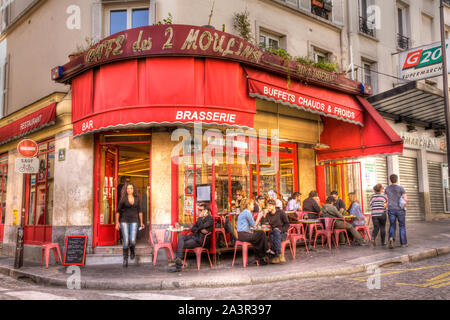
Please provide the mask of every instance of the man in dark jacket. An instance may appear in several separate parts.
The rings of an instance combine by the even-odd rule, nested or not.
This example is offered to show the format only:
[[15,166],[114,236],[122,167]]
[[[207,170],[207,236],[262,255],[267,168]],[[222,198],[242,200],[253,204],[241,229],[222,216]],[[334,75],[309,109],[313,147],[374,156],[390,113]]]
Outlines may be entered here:
[[[178,244],[176,254],[175,264],[176,264],[174,268],[169,269],[169,272],[181,272],[183,263],[183,257],[184,249],[189,249],[203,246],[203,242],[206,235],[207,234],[213,231],[214,220],[211,214],[211,210],[209,206],[205,204],[201,204],[198,209],[199,217],[194,225],[191,229],[192,234],[186,235],[180,235],[178,238]],[[208,247],[209,238],[204,247]]]
[[287,236],[287,232],[290,226],[289,221],[285,213],[282,209],[276,207],[276,203],[274,199],[267,200],[267,212],[265,212],[265,222],[271,226],[270,239],[271,244],[272,248],[276,255],[272,260],[271,263],[275,263],[286,262],[285,257],[281,253],[281,242],[286,240]]
[[309,197],[303,201],[303,211],[305,212],[309,212],[308,217],[304,217],[307,218],[314,219],[318,217],[318,215],[317,214],[321,212],[321,209],[319,204],[317,200],[318,199],[318,195],[317,191],[314,190],[309,193]]
[[[322,209],[322,217],[344,219],[344,217],[338,210],[335,205],[336,199],[332,196],[327,197],[326,203]],[[334,223],[334,229],[346,229],[348,233],[350,233],[357,242],[357,244],[362,245],[367,245],[363,238],[359,232],[355,230],[352,224],[348,223],[343,220],[336,220]],[[341,244],[345,244],[345,237],[343,233],[340,233],[340,237],[339,242]]]
[[342,199],[339,198],[339,195],[337,191],[332,191],[330,195],[335,199],[335,206],[341,214],[344,214],[346,210],[345,203]]

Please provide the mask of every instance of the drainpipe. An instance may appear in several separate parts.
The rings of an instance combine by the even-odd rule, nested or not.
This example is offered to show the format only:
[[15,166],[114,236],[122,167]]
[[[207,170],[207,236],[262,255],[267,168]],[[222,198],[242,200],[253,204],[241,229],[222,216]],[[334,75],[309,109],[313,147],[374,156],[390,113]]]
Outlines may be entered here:
[[355,80],[354,64],[353,53],[353,43],[352,39],[353,35],[352,28],[352,20],[351,9],[350,0],[346,0],[347,14],[347,18],[348,34],[349,52],[350,58],[351,76],[352,80]]

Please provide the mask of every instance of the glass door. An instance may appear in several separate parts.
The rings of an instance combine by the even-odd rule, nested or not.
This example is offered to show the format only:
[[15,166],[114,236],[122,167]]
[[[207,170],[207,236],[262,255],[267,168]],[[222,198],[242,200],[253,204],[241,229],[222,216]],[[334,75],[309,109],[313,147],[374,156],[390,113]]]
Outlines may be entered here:
[[115,226],[115,214],[118,202],[118,194],[117,190],[118,182],[118,168],[119,150],[117,146],[103,146],[101,149],[102,158],[101,169],[101,191],[99,223],[99,245],[102,246],[116,245],[118,236]]

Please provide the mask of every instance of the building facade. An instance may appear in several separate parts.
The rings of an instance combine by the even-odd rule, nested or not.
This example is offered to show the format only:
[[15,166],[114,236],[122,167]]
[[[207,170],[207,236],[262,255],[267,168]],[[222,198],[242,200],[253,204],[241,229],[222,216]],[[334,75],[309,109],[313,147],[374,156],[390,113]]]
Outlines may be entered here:
[[[198,187],[210,186],[209,192],[219,211],[231,209],[234,192],[242,187],[248,194],[262,194],[273,188],[285,198],[294,191],[300,191],[304,199],[311,190],[318,189],[322,198],[332,190],[338,190],[344,197],[353,190],[364,201],[369,192],[366,176],[370,155],[400,153],[402,124],[383,120],[365,99],[372,87],[376,94],[398,86],[397,80],[385,80],[380,74],[395,74],[399,36],[390,34],[393,18],[386,15],[409,3],[377,1],[381,11],[381,28],[368,36],[362,19],[372,3],[338,0],[328,7],[315,1],[249,0],[216,1],[211,18],[212,1],[115,1],[18,0],[4,3],[0,44],[2,118],[0,124],[5,134],[0,143],[0,166],[2,174],[2,209],[0,231],[3,253],[13,256],[21,212],[25,209],[25,258],[39,258],[39,244],[49,241],[63,243],[67,234],[88,234],[89,252],[95,252],[95,248],[117,244],[117,234],[112,223],[122,177],[136,184],[143,199],[146,228],[139,240],[147,244],[149,228],[163,228],[176,222],[190,223],[195,217]],[[39,142],[40,172],[34,176],[15,173],[16,146],[23,136]],[[275,50],[282,48],[294,56],[307,58],[317,63],[337,63],[340,72],[348,71],[347,77],[296,64],[288,65],[302,75],[286,71],[285,60],[265,52],[259,46]],[[233,28],[233,15],[247,12],[252,37],[248,43],[240,40],[240,30]],[[225,161],[227,129],[253,129],[258,133],[241,135],[230,142],[236,155]],[[432,162],[429,177],[437,172],[436,162],[447,163],[440,152],[426,150],[417,172]],[[383,158],[387,166],[376,166],[376,179],[386,167],[386,173],[399,172],[399,155]],[[211,163],[197,162],[196,155],[215,145]],[[339,148],[343,140],[335,140],[338,128],[350,132],[345,151]],[[385,147],[379,153],[369,136],[377,132]],[[269,161],[260,161],[260,150],[268,158],[280,159],[275,166]],[[405,16],[410,20],[417,8],[414,2]],[[42,124],[44,109],[55,114]],[[180,146],[184,134],[192,136],[189,144]],[[16,132],[7,129],[19,123],[25,130]],[[279,130],[279,140],[271,140],[270,131]],[[337,105],[329,112],[320,108],[333,102]],[[425,193],[430,184],[424,181],[419,192]],[[196,131],[195,120],[204,121],[204,126]],[[416,34],[408,26],[398,32]],[[176,156],[184,161],[174,162],[173,150],[178,147]],[[190,26],[182,27],[165,25],[172,16],[172,24]],[[210,30],[200,27],[208,24],[216,28]],[[263,138],[259,134],[260,129],[269,133]],[[412,35],[412,45],[420,45]],[[434,213],[430,208],[426,217],[432,217]]]

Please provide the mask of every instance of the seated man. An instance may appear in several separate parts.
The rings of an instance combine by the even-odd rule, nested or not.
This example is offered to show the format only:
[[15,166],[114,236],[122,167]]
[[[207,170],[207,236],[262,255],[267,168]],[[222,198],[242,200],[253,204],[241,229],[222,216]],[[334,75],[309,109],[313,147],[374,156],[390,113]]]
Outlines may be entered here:
[[[180,235],[178,238],[178,244],[176,253],[175,266],[167,271],[172,272],[181,272],[183,263],[183,257],[184,249],[190,249],[203,246],[204,236],[209,233],[213,231],[214,220],[211,214],[211,210],[208,205],[204,204],[200,204],[198,210],[199,216],[195,224],[191,229],[192,234],[186,235]],[[208,239],[205,246],[208,247]]]
[[284,255],[281,255],[281,242],[286,240],[287,236],[287,232],[290,226],[289,221],[284,211],[276,206],[275,200],[271,199],[267,201],[267,209],[265,210],[265,214],[264,221],[270,225],[272,229],[270,233],[270,240],[272,248],[276,255],[272,260],[271,263],[275,263],[286,262]]
[[305,218],[314,219],[319,218],[317,214],[321,212],[321,210],[318,199],[318,192],[314,190],[309,193],[309,197],[303,201],[303,211],[305,212],[309,212],[308,217],[303,217]]
[[[335,205],[336,199],[332,196],[327,197],[326,203],[322,209],[322,217],[333,218],[339,218],[343,219],[344,217],[338,210]],[[334,229],[346,229],[348,233],[350,233],[357,242],[358,245],[367,245],[363,238],[359,232],[355,230],[352,224],[346,222],[342,220],[336,220],[334,224]],[[340,234],[339,244],[345,244],[345,237],[343,233]]]

